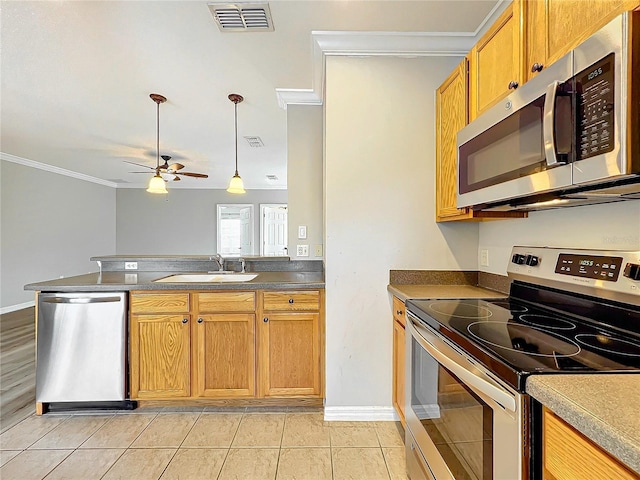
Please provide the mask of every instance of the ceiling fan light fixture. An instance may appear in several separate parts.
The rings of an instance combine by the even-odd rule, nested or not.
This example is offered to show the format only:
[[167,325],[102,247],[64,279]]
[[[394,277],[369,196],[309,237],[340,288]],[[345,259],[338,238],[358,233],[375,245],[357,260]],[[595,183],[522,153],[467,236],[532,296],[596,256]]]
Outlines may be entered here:
[[157,104],[157,119],[156,130],[157,134],[156,141],[156,156],[157,158],[155,174],[150,180],[148,187],[146,191],[150,193],[161,194],[167,194],[168,192],[166,188],[164,180],[160,174],[159,134],[159,110],[160,104],[166,102],[167,98],[162,95],[153,93],[148,96]]
[[238,149],[237,142],[238,144],[237,123],[237,104],[243,101],[243,97],[238,94],[230,94],[228,97],[230,101],[234,103],[235,134],[235,173],[230,181],[229,186],[227,190],[228,193],[237,194],[242,194],[246,193],[242,180],[238,173]]
[[159,173],[157,173],[150,179],[148,187],[146,191],[150,193],[159,194],[167,194],[168,192],[165,185],[165,181]]

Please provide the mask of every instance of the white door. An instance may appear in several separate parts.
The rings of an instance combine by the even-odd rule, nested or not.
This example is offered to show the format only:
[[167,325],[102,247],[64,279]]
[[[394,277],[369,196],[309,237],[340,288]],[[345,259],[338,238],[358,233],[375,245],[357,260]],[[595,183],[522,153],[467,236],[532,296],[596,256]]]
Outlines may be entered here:
[[241,237],[240,251],[241,255],[248,255],[253,254],[252,245],[252,207],[245,207],[240,210],[240,223]]
[[280,205],[261,205],[261,255],[266,256],[284,256],[288,255],[287,244],[287,237],[288,233],[287,226],[287,205],[282,204]]

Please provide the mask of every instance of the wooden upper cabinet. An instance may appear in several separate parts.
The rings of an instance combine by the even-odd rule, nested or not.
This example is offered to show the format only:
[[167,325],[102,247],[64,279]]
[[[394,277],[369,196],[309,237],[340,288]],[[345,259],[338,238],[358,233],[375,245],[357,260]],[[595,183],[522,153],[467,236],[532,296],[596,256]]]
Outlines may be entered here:
[[469,116],[470,121],[474,119],[512,91],[522,83],[522,67],[521,16],[520,2],[515,0],[476,44],[469,53],[469,97],[470,101]]
[[436,222],[453,221],[476,221],[501,218],[519,218],[526,217],[527,213],[519,212],[479,212],[466,208],[460,209],[456,208],[457,194],[457,132],[467,124],[467,60],[465,59],[456,68],[436,91]]
[[436,118],[437,128],[436,151],[436,221],[442,221],[467,217],[468,209],[456,209],[457,179],[457,132],[467,124],[467,62],[465,58],[436,91]]
[[582,0],[520,0],[523,11],[525,35],[524,39],[525,71],[526,79],[530,79],[538,73],[540,66],[545,67],[556,61],[622,12],[636,8],[640,5],[639,0],[598,0],[586,2]]

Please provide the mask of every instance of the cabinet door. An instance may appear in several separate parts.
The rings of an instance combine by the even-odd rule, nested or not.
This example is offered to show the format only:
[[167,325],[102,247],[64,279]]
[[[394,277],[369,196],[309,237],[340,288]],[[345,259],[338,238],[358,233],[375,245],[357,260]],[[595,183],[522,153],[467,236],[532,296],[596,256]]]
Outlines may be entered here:
[[321,382],[321,355],[320,313],[267,313],[259,322],[260,349],[259,353],[261,396],[318,396],[322,395]]
[[516,0],[503,13],[494,24],[472,49],[469,55],[470,101],[470,121],[475,118],[509,93],[522,82],[521,75],[522,66],[521,57],[520,2]]
[[619,480],[635,480],[639,477],[618,460],[613,457],[554,414],[545,407],[543,418],[543,480],[587,480],[596,479]]
[[393,354],[394,358],[393,375],[393,403],[401,419],[401,423],[405,426],[405,327],[398,322],[394,320],[393,325]]
[[467,63],[465,58],[459,65],[436,91],[436,181],[436,219],[440,221],[466,214],[468,209],[456,209],[457,179],[457,132],[467,124]]
[[525,15],[526,49],[525,71],[529,78],[535,75],[536,71],[531,72],[533,64],[537,63],[544,66],[549,65],[557,60],[619,14],[627,10],[631,10],[638,7],[638,0],[602,0],[587,2],[583,0],[540,0],[526,2],[524,6],[526,10]]
[[190,315],[131,315],[130,339],[131,395],[133,399],[186,397],[190,395]]
[[216,314],[199,316],[196,322],[194,340],[194,363],[197,367],[196,396],[213,397],[250,397],[255,395],[255,314],[233,314]]

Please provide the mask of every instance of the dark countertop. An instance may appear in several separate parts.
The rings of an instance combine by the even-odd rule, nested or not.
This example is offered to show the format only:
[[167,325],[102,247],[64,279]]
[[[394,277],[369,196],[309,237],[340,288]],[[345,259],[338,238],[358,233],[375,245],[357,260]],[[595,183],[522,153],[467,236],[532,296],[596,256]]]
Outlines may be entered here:
[[[234,283],[229,282],[181,283],[153,283],[153,281],[179,272],[173,271],[141,272],[110,271],[99,273],[94,273],[28,284],[23,288],[27,290],[49,292],[98,292],[144,290],[240,290],[321,288],[325,287],[323,272],[301,272],[295,271],[273,272],[250,272],[258,276],[251,281]],[[187,272],[192,274],[197,272]]]

